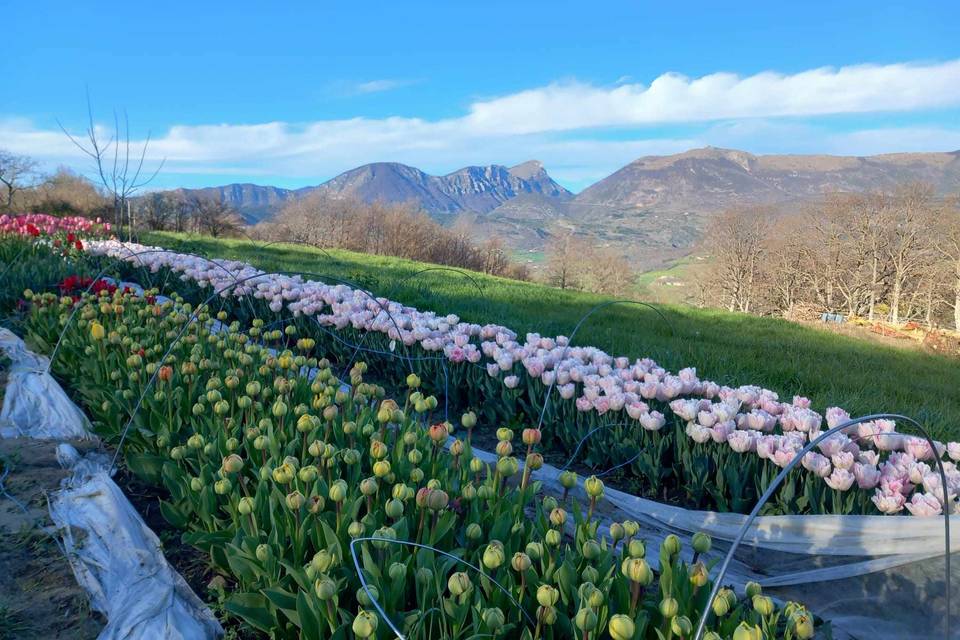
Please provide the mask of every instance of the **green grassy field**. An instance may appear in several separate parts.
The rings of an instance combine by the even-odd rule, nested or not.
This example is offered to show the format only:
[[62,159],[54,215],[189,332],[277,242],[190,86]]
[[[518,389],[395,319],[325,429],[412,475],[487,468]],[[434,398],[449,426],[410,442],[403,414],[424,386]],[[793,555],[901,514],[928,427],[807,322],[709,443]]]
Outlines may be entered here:
[[[728,385],[757,384],[777,391],[784,399],[800,393],[813,399],[815,408],[821,412],[828,406],[843,406],[853,415],[891,411],[911,416],[929,426],[938,438],[958,439],[960,432],[960,362],[908,348],[889,347],[780,320],[677,305],[658,305],[668,322],[649,309],[629,304],[616,304],[600,310],[585,322],[574,343],[599,347],[616,356],[651,357],[671,370],[693,365],[701,376]],[[165,233],[145,235],[140,241],[186,252],[245,260],[265,270],[310,272],[350,280],[378,294],[422,309],[457,314],[467,321],[500,323],[522,334],[531,330],[548,336],[569,335],[585,312],[611,298],[470,273],[482,290],[482,294],[468,277],[448,271],[433,271],[410,277],[431,265],[337,250],[326,251],[289,244],[268,245],[244,240],[225,240]]]

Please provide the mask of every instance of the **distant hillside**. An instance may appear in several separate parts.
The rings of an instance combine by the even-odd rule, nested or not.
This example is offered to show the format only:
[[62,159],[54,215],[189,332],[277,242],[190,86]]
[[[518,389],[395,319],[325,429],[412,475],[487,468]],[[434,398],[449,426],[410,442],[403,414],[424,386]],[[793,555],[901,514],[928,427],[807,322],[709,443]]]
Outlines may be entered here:
[[566,200],[573,195],[551,179],[539,162],[531,161],[512,168],[496,165],[467,167],[443,176],[431,176],[413,167],[397,163],[376,163],[362,166],[344,173],[316,188],[340,196],[351,197],[364,201],[413,202],[432,214],[452,214],[468,211],[484,213],[521,194],[537,194]]
[[538,161],[529,161],[514,167],[496,165],[467,167],[443,176],[432,176],[416,168],[398,163],[372,163],[347,171],[320,185],[294,190],[248,184],[236,184],[200,189],[184,189],[179,191],[190,196],[213,197],[229,204],[251,222],[267,219],[276,213],[289,199],[320,191],[336,196],[355,198],[367,202],[412,203],[437,216],[466,212],[485,213],[520,195],[530,194],[550,199],[565,200],[572,198],[572,194],[553,180]]
[[252,224],[271,216],[290,198],[297,192],[272,186],[263,186],[247,183],[213,187],[194,189],[179,189],[175,191],[188,197],[196,197],[204,199],[213,198],[228,204],[242,215],[246,222]]
[[668,156],[641,157],[574,196],[550,177],[539,162],[531,161],[512,167],[497,165],[467,167],[442,176],[429,175],[414,167],[396,163],[374,163],[355,168],[317,186],[294,190],[246,184],[183,191],[224,200],[239,210],[250,223],[271,217],[290,199],[320,190],[335,196],[357,198],[364,201],[411,202],[442,220],[468,225],[479,236],[498,236],[518,252],[539,253],[557,230],[568,229],[592,239],[595,244],[612,247],[629,256],[639,267],[658,267],[690,253],[715,213],[734,206],[773,204],[792,211],[831,192],[889,191],[906,182],[921,181],[933,184],[940,194],[960,193],[960,151],[945,153],[907,153],[860,157],[816,155],[756,155],[741,151],[708,147]]
[[904,182],[921,181],[932,183],[942,194],[960,190],[960,151],[947,153],[911,153],[858,157],[815,155],[755,155],[741,151],[707,147],[669,156],[650,156],[640,158],[581,192],[572,202],[571,211],[575,216],[588,218],[599,208],[610,208],[622,211],[650,208],[692,211],[712,211],[742,204],[770,204],[795,200],[811,200],[833,191],[862,192],[893,189]]

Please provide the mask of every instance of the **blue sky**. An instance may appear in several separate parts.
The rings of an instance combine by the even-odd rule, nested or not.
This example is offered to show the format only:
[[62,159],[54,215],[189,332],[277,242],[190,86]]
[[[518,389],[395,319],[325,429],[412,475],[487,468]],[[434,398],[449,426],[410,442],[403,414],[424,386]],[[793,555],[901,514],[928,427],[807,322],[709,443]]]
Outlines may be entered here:
[[576,191],[638,157],[711,144],[761,153],[869,153],[960,149],[960,2],[938,2],[740,3],[735,9],[714,3],[564,2],[218,3],[19,3],[5,7],[5,53],[0,59],[0,146],[37,157],[47,168],[64,163],[85,171],[90,168],[57,127],[81,134],[86,124],[85,91],[89,88],[98,125],[110,127],[114,108],[127,111],[135,139],[152,134],[151,162],[167,159],[155,186],[194,186],[244,181],[290,186],[315,184],[366,161],[402,161],[441,174],[468,164],[516,163],[535,157],[559,180]]

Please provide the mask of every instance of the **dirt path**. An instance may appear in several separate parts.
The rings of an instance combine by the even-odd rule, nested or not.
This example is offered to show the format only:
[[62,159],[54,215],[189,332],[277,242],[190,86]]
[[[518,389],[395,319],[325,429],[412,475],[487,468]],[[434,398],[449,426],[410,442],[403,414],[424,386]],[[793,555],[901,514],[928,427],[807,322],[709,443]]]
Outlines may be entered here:
[[[52,527],[47,508],[47,494],[57,489],[61,480],[66,474],[55,458],[56,443],[21,438],[17,439],[0,439],[0,475],[5,493],[0,492],[0,640],[80,639],[95,639],[103,625],[101,616],[90,610],[86,594],[77,584],[69,564],[60,549],[58,540],[51,536]],[[90,444],[71,443],[81,451]]]

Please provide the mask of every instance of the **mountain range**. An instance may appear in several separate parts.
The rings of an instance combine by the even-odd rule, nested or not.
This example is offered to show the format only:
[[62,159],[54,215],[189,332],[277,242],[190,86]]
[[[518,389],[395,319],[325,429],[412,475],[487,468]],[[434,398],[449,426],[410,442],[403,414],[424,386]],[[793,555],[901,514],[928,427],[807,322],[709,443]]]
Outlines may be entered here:
[[364,165],[341,174],[320,185],[293,190],[247,184],[235,184],[201,189],[181,190],[184,194],[216,198],[236,208],[250,224],[269,219],[288,201],[318,191],[365,201],[406,202],[415,204],[442,222],[470,224],[479,236],[499,235],[514,250],[537,253],[558,229],[570,229],[594,239],[595,243],[616,247],[645,266],[655,266],[688,253],[702,235],[712,214],[735,206],[772,204],[790,209],[834,191],[859,192],[890,190],[905,182],[920,181],[932,184],[940,194],[960,193],[960,151],[941,153],[905,153],[858,157],[819,155],[756,155],[742,151],[707,147],[673,155],[641,157],[575,195],[550,178],[540,161],[530,161],[511,167],[496,165],[466,167],[440,177],[403,164],[382,162]]

